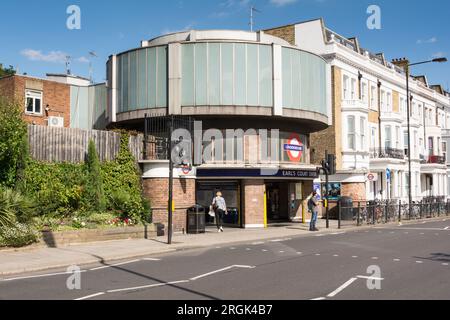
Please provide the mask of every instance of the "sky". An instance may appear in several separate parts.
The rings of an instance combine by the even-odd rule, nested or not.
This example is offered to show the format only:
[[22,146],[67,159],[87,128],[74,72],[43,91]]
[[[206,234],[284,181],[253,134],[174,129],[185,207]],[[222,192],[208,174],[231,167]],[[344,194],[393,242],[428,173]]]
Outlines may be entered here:
[[[85,77],[89,77],[89,61],[92,61],[94,81],[99,82],[105,81],[105,64],[109,56],[139,46],[141,40],[148,40],[162,34],[189,29],[226,29],[249,30],[250,6],[254,6],[261,12],[255,13],[255,30],[264,29],[322,17],[327,27],[346,37],[358,36],[361,46],[375,53],[384,52],[387,59],[407,57],[413,62],[426,60],[439,56],[450,56],[450,1],[445,0],[278,0],[128,0],[4,0],[0,5],[2,16],[0,20],[0,63],[6,66],[12,65],[22,73],[44,78],[46,73],[64,73],[66,57],[71,56],[71,73]],[[446,88],[450,88],[450,62],[443,64],[430,64],[414,67],[413,74],[426,74],[431,84],[441,84]],[[381,10],[381,30],[370,30],[367,26],[369,5],[378,5]],[[79,6],[81,15],[81,28],[73,30],[67,29],[67,21],[70,16],[66,11],[70,5]],[[89,56],[93,50],[98,57]]]

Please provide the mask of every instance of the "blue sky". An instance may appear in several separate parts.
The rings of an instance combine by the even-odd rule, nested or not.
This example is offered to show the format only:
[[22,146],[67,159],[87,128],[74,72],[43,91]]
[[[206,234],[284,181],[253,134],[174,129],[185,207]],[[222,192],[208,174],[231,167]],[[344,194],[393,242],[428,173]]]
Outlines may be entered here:
[[[2,18],[0,22],[0,64],[17,66],[21,73],[42,77],[49,72],[65,72],[64,57],[69,54],[72,58],[72,73],[88,77],[89,72],[88,51],[96,51],[98,58],[92,58],[94,69],[94,79],[98,82],[105,79],[105,63],[109,55],[139,46],[140,40],[149,39],[164,33],[187,29],[249,29],[249,8],[252,3],[262,12],[256,14],[255,29],[262,29],[323,17],[327,26],[343,36],[358,36],[362,46],[374,52],[384,52],[387,58],[408,57],[413,61],[428,59],[440,55],[450,56],[450,0],[429,0],[425,1],[411,0],[300,0],[167,0],[163,1],[137,0],[118,1],[114,0],[9,0],[1,2]],[[431,83],[442,83],[447,89],[450,85],[450,63],[422,65],[414,69],[414,74],[426,74]],[[365,24],[369,15],[365,12],[372,3],[381,7],[382,30],[369,30]],[[73,4],[81,7],[81,30],[66,29],[67,7]]]

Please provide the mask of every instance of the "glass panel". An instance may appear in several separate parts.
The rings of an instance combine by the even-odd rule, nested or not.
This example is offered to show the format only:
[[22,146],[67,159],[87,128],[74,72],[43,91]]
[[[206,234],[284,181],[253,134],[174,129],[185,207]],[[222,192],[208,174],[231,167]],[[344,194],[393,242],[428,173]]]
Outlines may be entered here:
[[147,69],[146,71],[147,63],[147,59],[146,54],[147,50],[143,49],[138,51],[138,100],[137,105],[138,109],[143,109],[147,108]]
[[283,98],[283,107],[287,108],[291,108],[292,106],[292,79],[291,54],[291,50],[283,47],[282,52],[282,68]]
[[129,56],[130,72],[129,79],[130,83],[129,84],[129,110],[136,110],[137,108],[137,58],[136,51],[133,51],[129,53]]
[[26,104],[26,111],[29,112],[33,112],[33,98],[29,98],[28,96]]
[[246,44],[235,44],[235,79],[234,83],[235,89],[235,98],[234,105],[246,105],[246,68],[247,70],[246,61]]
[[128,54],[124,54],[122,57],[122,74],[123,94],[123,98],[122,102],[123,107],[122,110],[123,112],[128,111],[129,105],[129,61]]
[[258,68],[259,67],[258,60],[258,45],[248,44],[247,47],[247,105],[252,106],[258,106]]
[[272,82],[273,78],[272,71],[273,73],[272,60],[273,62],[272,55],[272,46],[260,46],[259,68],[260,80],[259,78],[260,94],[260,106],[273,106],[273,89]]
[[37,113],[41,113],[41,99],[37,98],[35,98],[34,101],[35,105],[35,109],[34,112]]
[[200,44],[196,44],[195,49],[195,93],[196,105],[208,105],[207,92],[207,76],[208,78],[207,71],[207,43],[202,43]]
[[147,103],[149,108],[153,108],[156,107],[156,79],[157,75],[156,64],[156,48],[151,48],[147,50],[147,69],[148,75],[147,73],[148,80],[147,99]]
[[233,44],[227,43],[222,43],[221,46],[221,52],[222,74],[222,105],[233,105]]
[[158,63],[157,68],[157,102],[156,100],[157,107],[167,107],[167,47],[157,47],[157,59]]
[[122,94],[123,90],[122,85],[122,61],[121,56],[118,56],[117,59],[117,86],[118,90],[117,95],[117,108],[118,108],[117,112],[122,112],[122,103],[123,105]]
[[209,105],[217,106],[220,105],[220,92],[221,87],[220,83],[221,79],[220,70],[220,44],[212,43],[208,45],[209,52],[208,55],[209,56],[208,67],[208,79],[209,93],[208,98],[209,96]]
[[182,46],[182,105],[187,106],[192,106],[195,104],[194,97],[194,86],[195,80],[194,82],[195,77],[194,70],[194,52],[195,44],[186,44]]
[[297,51],[291,51],[292,73],[292,107],[296,108],[296,109],[300,108],[301,102],[301,73],[302,75],[300,64],[300,56]]

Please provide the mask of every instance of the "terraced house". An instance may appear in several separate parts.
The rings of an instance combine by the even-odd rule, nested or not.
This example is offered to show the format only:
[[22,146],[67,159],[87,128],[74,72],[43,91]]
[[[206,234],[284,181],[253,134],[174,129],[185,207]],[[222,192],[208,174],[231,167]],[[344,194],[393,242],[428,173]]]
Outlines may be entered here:
[[374,54],[366,50],[357,38],[346,38],[327,28],[321,19],[274,28],[264,32],[281,37],[300,48],[322,56],[331,66],[332,90],[332,126],[325,130],[311,135],[311,155],[313,163],[319,163],[326,151],[337,154],[338,173],[331,178],[333,185],[340,189],[342,195],[349,195],[355,200],[392,199],[401,199],[408,200],[408,156],[411,155],[412,169],[412,193],[415,202],[427,197],[449,197],[450,189],[447,151],[450,141],[450,93],[445,91],[442,86],[429,84],[426,76],[416,76],[410,78],[411,102],[410,114],[411,142],[412,149],[408,151],[406,76],[404,66],[408,61],[403,59],[388,62],[383,53]]

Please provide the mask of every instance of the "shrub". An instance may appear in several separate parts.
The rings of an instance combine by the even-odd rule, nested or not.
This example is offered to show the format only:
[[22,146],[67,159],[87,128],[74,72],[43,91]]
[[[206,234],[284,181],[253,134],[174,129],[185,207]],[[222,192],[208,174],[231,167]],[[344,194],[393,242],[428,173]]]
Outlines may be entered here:
[[89,142],[88,151],[87,161],[86,165],[87,169],[87,176],[85,188],[84,200],[87,208],[93,210],[99,211],[100,212],[105,210],[106,204],[104,193],[103,184],[103,179],[101,173],[101,168],[100,163],[96,149],[94,141],[90,140]]
[[38,240],[38,236],[35,230],[30,226],[25,224],[15,223],[12,227],[4,229],[0,234],[0,247],[22,247],[34,243]]
[[24,166],[28,156],[27,139],[27,126],[22,117],[22,108],[20,104],[4,97],[0,96],[0,186],[14,187],[16,182],[18,173]]

